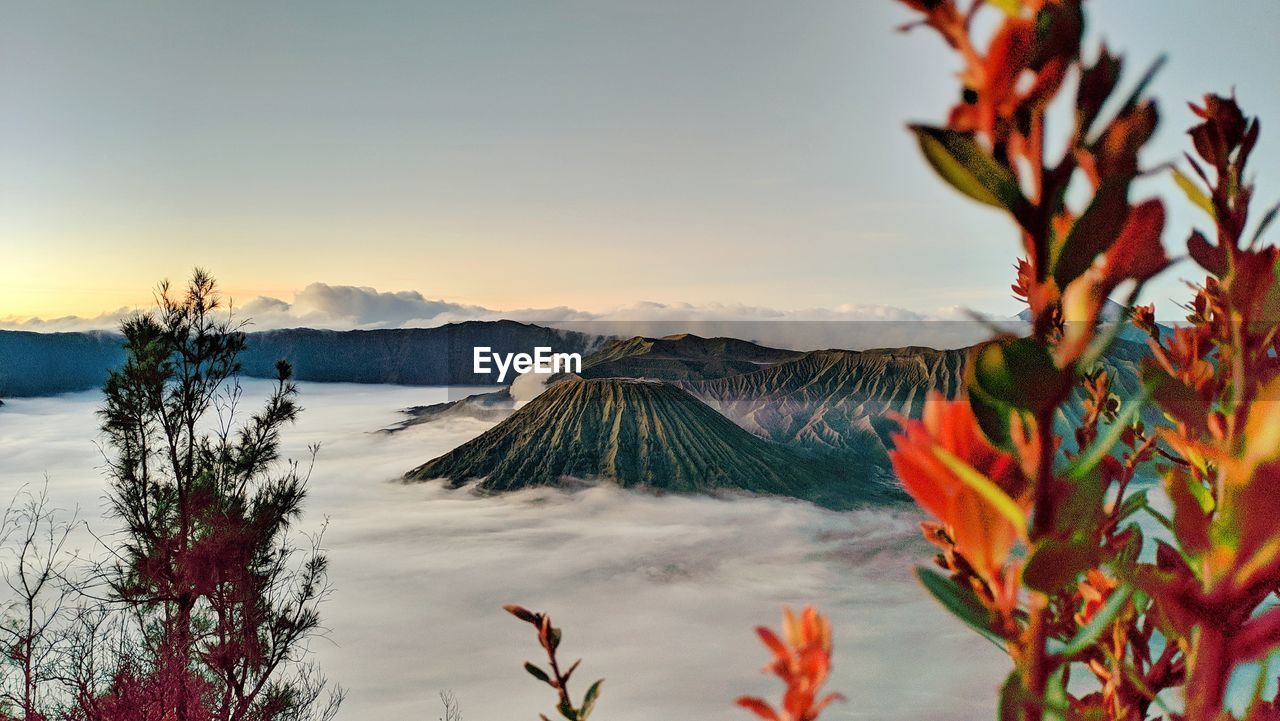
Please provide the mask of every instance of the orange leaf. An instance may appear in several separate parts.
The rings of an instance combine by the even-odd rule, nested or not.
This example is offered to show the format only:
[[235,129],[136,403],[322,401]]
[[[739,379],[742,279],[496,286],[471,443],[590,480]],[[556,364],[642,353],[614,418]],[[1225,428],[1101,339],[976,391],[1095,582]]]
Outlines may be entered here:
[[756,632],[764,644],[779,658],[784,658],[789,655],[788,649],[777,636],[770,629],[763,627],[757,627]]
[[782,721],[775,710],[767,703],[761,699],[753,697],[740,697],[736,702],[738,706],[745,708],[751,711],[761,718],[771,721]]

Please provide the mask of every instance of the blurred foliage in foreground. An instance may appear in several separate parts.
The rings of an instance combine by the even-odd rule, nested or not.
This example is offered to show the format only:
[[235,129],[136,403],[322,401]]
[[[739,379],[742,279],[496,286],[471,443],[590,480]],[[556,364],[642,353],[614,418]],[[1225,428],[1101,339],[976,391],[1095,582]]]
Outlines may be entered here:
[[[1200,122],[1190,130],[1193,152],[1177,167],[1144,168],[1138,156],[1159,123],[1156,104],[1143,96],[1154,67],[1125,94],[1117,94],[1123,62],[1103,47],[1090,62],[1081,53],[1085,15],[1081,0],[988,0],[961,6],[952,0],[902,0],[962,58],[960,98],[942,126],[912,126],[927,161],[954,189],[1007,215],[1023,241],[1014,293],[1028,304],[1034,330],[1027,338],[998,337],[972,351],[966,400],[932,402],[920,421],[904,421],[895,441],[894,466],[905,487],[933,519],[923,531],[938,547],[937,570],[920,569],[922,584],[954,614],[1009,653],[1013,668],[1000,690],[1000,719],[1280,718],[1269,664],[1280,642],[1280,610],[1268,600],[1280,584],[1280,375],[1277,360],[1280,301],[1276,250],[1259,239],[1276,210],[1249,225],[1252,183],[1246,171],[1260,128],[1231,98],[1211,95],[1192,107]],[[1187,252],[1207,276],[1194,289],[1184,325],[1165,331],[1154,323],[1154,306],[1136,306],[1142,284],[1170,264],[1160,241],[1166,216],[1163,200],[1129,198],[1135,178],[1166,171],[1212,226],[1186,240]],[[1122,324],[1101,322],[1105,301],[1123,291],[1130,320],[1149,337],[1141,397],[1118,399],[1098,361]],[[1055,430],[1054,412],[1076,391],[1084,394],[1087,412],[1071,433]],[[1160,513],[1133,481],[1141,475],[1161,478],[1173,513]],[[1046,117],[1051,103],[1074,107],[1074,122],[1065,136],[1048,137]],[[1152,402],[1162,414],[1155,428],[1142,423],[1139,408]],[[995,27],[979,41],[976,27]]]

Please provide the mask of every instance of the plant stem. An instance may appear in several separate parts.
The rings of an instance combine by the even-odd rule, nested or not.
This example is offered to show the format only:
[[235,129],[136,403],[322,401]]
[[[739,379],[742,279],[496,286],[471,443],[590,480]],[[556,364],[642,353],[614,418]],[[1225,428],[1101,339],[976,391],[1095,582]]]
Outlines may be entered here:
[[[1024,649],[1024,687],[1028,695],[1026,717],[1028,721],[1043,717],[1045,691],[1050,669],[1046,650],[1048,634],[1047,621],[1049,598],[1040,593],[1032,593],[1028,631],[1028,647]],[[1055,516],[1056,492],[1053,468],[1055,446],[1052,422],[1054,409],[1037,414],[1036,423],[1038,460],[1035,493],[1035,504],[1031,537],[1032,543],[1051,532]]]
[[1024,686],[1027,693],[1024,717],[1025,721],[1043,718],[1045,692],[1049,673],[1046,651],[1046,623],[1048,599],[1044,594],[1034,593],[1031,601],[1029,633],[1029,648],[1024,650],[1031,652],[1025,657]]

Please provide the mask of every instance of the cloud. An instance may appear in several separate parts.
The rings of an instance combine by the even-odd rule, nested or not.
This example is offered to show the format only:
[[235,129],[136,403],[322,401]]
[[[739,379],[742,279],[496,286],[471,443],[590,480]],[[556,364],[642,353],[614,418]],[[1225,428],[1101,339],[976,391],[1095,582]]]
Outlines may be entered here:
[[[430,298],[417,291],[388,292],[366,287],[311,283],[296,293],[291,301],[261,295],[235,307],[237,317],[251,320],[251,330],[305,327],[336,329],[369,329],[434,327],[453,322],[506,319],[607,336],[664,336],[687,332],[705,336],[729,336],[792,349],[895,347],[905,345],[952,347],[970,344],[989,336],[989,328],[969,320],[963,310],[953,306],[924,312],[877,304],[846,304],[828,308],[782,309],[734,303],[668,303],[643,301],[599,311],[588,311],[565,306],[541,308],[494,309]],[[90,318],[71,316],[54,319],[0,319],[0,328],[44,331],[113,329],[132,309],[124,308]]]
[[[305,457],[308,443],[322,444],[300,529],[314,530],[328,517],[325,539],[335,593],[321,611],[330,639],[314,645],[325,673],[350,691],[341,718],[383,721],[439,717],[436,693],[451,688],[468,719],[522,718],[550,708],[550,694],[519,668],[540,651],[531,632],[499,609],[512,601],[551,613],[564,632],[565,655],[584,659],[575,684],[579,695],[593,679],[606,677],[599,714],[615,721],[746,718],[731,702],[741,694],[777,696],[777,680],[758,671],[768,655],[751,630],[756,624],[778,625],[782,605],[816,604],[833,617],[836,648],[831,686],[852,700],[831,710],[832,717],[886,720],[989,718],[994,711],[991,689],[1008,665],[1004,654],[958,624],[917,586],[910,569],[930,556],[911,512],[887,508],[838,513],[787,499],[640,495],[607,484],[571,493],[547,489],[484,497],[434,484],[402,484],[399,474],[483,432],[492,424],[468,418],[424,425],[396,434],[368,433],[398,420],[396,409],[445,399],[442,389],[302,383],[304,412],[284,436],[287,456]],[[0,425],[0,499],[47,473],[55,505],[81,508],[80,516],[100,535],[118,527],[101,503],[105,489],[96,437],[99,393],[90,392],[50,398],[16,399],[0,411],[11,419]],[[246,381],[245,402],[266,396],[267,381]],[[86,552],[99,547],[85,534],[73,545]]]
[[97,330],[112,330],[118,328],[121,322],[136,310],[128,307],[122,307],[112,311],[108,311],[93,317],[84,317],[71,315],[54,318],[22,317],[12,316],[0,317],[0,329],[33,331],[38,332],[73,332]]
[[290,304],[282,300],[265,296],[258,296],[240,308],[241,312],[251,317],[268,317],[280,314],[287,314],[290,310]]
[[547,374],[529,372],[517,376],[508,389],[512,399],[517,408],[532,400],[542,393],[547,387],[547,383],[551,376]]
[[566,309],[513,311],[508,317],[563,329],[602,335],[659,337],[687,333],[708,337],[729,337],[753,341],[768,346],[800,350],[877,348],[922,345],[943,348],[967,346],[990,337],[991,330],[988,324],[973,320],[967,312],[957,307],[940,308],[931,312],[921,312],[885,305],[863,304],[788,310],[738,304],[671,304],[644,302],[596,313],[587,313]]
[[304,320],[314,318],[330,324],[348,323],[354,327],[401,327],[417,319],[434,319],[446,313],[484,313],[485,309],[475,306],[466,306],[441,300],[429,300],[417,291],[381,292],[369,287],[333,286],[321,283],[312,283],[296,294],[291,310],[294,315]]
[[368,329],[414,327],[432,327],[450,321],[441,319],[455,317],[471,319],[491,312],[484,308],[431,299],[416,291],[387,292],[368,287],[348,286],[311,283],[295,294],[292,302],[262,295],[242,305],[240,313],[251,319],[254,329],[269,329],[289,327],[307,327],[341,329]]

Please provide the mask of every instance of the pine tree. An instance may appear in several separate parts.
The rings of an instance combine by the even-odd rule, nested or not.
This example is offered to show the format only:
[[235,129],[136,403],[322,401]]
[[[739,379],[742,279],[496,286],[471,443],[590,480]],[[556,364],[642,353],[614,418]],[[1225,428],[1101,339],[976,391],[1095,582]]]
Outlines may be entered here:
[[272,721],[277,719],[332,718],[341,700],[341,690],[330,690],[308,657],[308,642],[322,631],[318,607],[327,595],[326,560],[316,535],[307,549],[294,546],[310,471],[280,457],[280,431],[299,415],[290,364],[280,360],[270,396],[260,410],[245,419],[238,407],[241,395],[238,358],[247,338],[223,306],[213,277],[197,268],[184,294],[175,296],[166,282],[159,287],[156,312],[137,314],[122,324],[127,360],[104,384],[106,402],[100,413],[109,448],[110,507],[123,526],[114,561],[106,574],[113,599],[126,607],[139,639],[137,657],[123,659],[109,690],[96,707],[131,709],[131,718],[185,721]]

